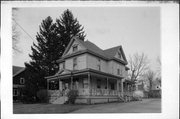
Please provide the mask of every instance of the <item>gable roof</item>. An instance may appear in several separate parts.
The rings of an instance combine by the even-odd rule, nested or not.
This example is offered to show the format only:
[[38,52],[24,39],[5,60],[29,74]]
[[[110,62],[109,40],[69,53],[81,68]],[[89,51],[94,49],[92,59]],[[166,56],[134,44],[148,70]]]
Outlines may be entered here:
[[104,51],[97,46],[93,43],[89,41],[85,41],[84,44],[87,49],[91,51],[96,53],[105,57],[107,57],[107,56]]
[[13,77],[17,75],[23,71],[26,69],[23,67],[17,66],[13,66]]
[[120,48],[120,46],[115,47],[111,48],[104,50],[104,51],[107,56],[109,56],[109,58],[110,58],[114,57],[117,52]]
[[[118,51],[120,49],[122,53],[123,59],[125,60],[124,63],[127,64],[127,61],[125,55],[123,51],[122,46],[118,46],[104,50],[103,50],[97,46],[93,43],[87,40],[88,41],[83,41],[78,39],[77,37],[73,37],[67,47],[64,53],[63,54],[62,58],[63,58],[70,48],[74,40],[75,40],[85,47],[86,50],[89,51],[95,55],[95,54],[99,56],[101,56],[107,60],[113,59],[117,59],[116,60],[118,59],[114,57]],[[60,61],[59,59],[58,61]]]

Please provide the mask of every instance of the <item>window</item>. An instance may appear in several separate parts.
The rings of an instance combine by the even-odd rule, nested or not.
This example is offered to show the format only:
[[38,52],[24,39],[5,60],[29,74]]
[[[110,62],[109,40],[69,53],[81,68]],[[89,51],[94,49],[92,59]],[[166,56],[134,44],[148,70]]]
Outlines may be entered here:
[[98,59],[98,61],[97,66],[99,71],[101,71],[101,59]]
[[100,89],[101,87],[101,80],[98,79],[97,82],[97,88]]
[[13,89],[13,96],[17,96],[18,94],[18,93],[17,89]]
[[25,83],[25,79],[24,78],[20,78],[20,84],[24,84]]
[[115,90],[115,88],[114,83],[110,83],[111,90]]
[[120,75],[120,69],[117,69],[117,75]]
[[77,69],[77,58],[73,58],[73,70]]
[[118,53],[118,57],[121,59],[122,58],[121,55],[120,50]]
[[76,52],[78,49],[78,45],[74,45],[73,48],[73,52]]
[[83,88],[88,88],[88,79],[84,79],[83,82]]

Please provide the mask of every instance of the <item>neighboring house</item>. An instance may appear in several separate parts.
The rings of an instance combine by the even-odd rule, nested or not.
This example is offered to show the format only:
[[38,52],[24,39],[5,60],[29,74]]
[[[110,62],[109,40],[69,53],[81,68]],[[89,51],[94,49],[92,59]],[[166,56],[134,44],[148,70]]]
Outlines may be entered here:
[[[79,95],[76,100],[76,103],[86,103],[91,104],[96,103],[109,102],[123,100],[124,92],[123,90],[130,91],[130,87],[127,85],[130,84],[126,80],[128,73],[129,68],[125,66],[128,64],[122,46],[119,46],[104,50],[101,49],[90,41],[82,41],[75,37],[71,39],[71,40],[63,54],[61,59],[57,60],[57,63],[59,63],[59,71],[55,75],[46,77],[47,81],[47,86],[50,100],[48,101],[51,103],[57,103],[61,104],[64,103],[63,93],[64,89],[78,90]],[[57,82],[59,89],[55,90],[51,89],[50,82]],[[125,94],[130,96],[130,92]]]
[[25,83],[25,79],[24,75],[26,74],[24,74],[25,68],[24,67],[14,66],[13,67],[13,101],[16,102],[14,101],[19,101],[23,95],[22,92],[22,88],[23,88]]

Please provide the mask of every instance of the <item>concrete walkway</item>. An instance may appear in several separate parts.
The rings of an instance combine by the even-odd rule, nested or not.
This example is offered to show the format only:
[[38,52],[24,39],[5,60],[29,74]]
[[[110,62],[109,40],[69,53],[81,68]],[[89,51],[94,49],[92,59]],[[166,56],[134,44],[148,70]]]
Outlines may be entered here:
[[84,108],[82,108],[71,113],[160,113],[161,111],[161,99],[143,99],[143,101],[136,101],[125,103],[111,103],[105,104],[89,105],[88,107]]

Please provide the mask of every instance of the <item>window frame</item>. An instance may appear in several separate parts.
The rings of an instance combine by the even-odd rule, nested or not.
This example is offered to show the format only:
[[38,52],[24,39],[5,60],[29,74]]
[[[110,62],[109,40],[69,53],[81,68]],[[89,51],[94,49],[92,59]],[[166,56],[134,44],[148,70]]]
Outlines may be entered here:
[[101,71],[101,59],[99,57],[98,60],[97,66],[99,71]]
[[73,70],[77,69],[77,57],[74,57],[73,60]]
[[78,44],[76,44],[72,46],[72,51],[74,52],[78,51]]
[[[18,89],[13,89],[13,96],[18,96]],[[16,92],[16,93],[15,94],[15,92]]]
[[20,80],[20,84],[25,84],[25,78],[21,77]]

